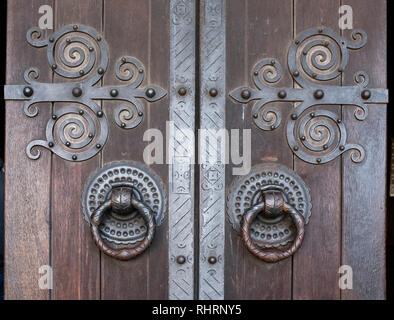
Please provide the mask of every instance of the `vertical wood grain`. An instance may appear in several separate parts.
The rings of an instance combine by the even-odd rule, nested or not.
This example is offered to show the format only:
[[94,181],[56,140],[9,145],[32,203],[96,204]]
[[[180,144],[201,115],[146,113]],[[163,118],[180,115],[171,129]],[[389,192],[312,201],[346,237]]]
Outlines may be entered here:
[[[228,1],[227,16],[228,21],[227,34],[227,87],[229,91],[241,86],[255,87],[251,80],[251,75],[254,65],[265,58],[276,58],[285,70],[287,63],[286,49],[292,38],[292,1],[287,0],[269,1],[249,0],[245,1]],[[276,264],[265,263],[255,257],[245,248],[239,235],[232,228],[227,222],[226,231],[225,276],[225,299],[291,299],[291,258]],[[276,162],[292,168],[293,162],[292,154],[285,139],[285,128],[283,124],[274,131],[264,131],[256,127],[253,122],[251,112],[252,102],[247,106],[238,103],[228,97],[226,113],[227,129],[251,129],[252,142],[252,166],[265,162]],[[283,72],[283,76],[278,86],[292,87],[292,79],[288,73]],[[287,103],[277,103],[277,108],[285,115],[290,112],[291,104]],[[228,166],[226,180],[229,185],[234,178],[232,174],[232,166]]]
[[[294,169],[303,179],[311,191],[312,207],[312,212],[309,223],[306,227],[306,234],[302,246],[294,256],[293,277],[293,299],[339,299],[338,272],[340,261],[341,213],[341,157],[337,158],[326,164],[318,165],[307,163],[295,157],[294,164]],[[323,0],[310,1],[306,0],[294,0],[295,28],[295,36],[306,29],[320,26],[329,28],[339,34],[338,20],[340,0],[331,1]],[[341,107],[324,105],[316,108],[324,108],[341,115]],[[340,79],[323,82],[327,85],[340,85]],[[314,108],[307,109],[311,112]]]
[[[39,160],[33,161],[28,158],[25,151],[26,145],[32,140],[41,138],[45,136],[45,124],[51,113],[51,103],[44,103],[39,105],[40,111],[38,116],[32,119],[24,115],[23,108],[24,102],[6,101],[5,158],[5,299],[49,299],[49,291],[40,289],[38,283],[40,277],[39,270],[41,266],[50,264],[50,209],[49,205],[50,191],[51,158],[50,153],[43,151]],[[8,1],[7,16],[7,47],[6,84],[20,84],[24,83],[23,73],[28,68],[34,66],[40,70],[40,81],[51,82],[51,71],[45,58],[45,49],[38,49],[31,46],[26,42],[26,33],[29,28],[37,26],[40,15],[37,11],[42,4],[54,5],[52,0],[36,0],[27,2],[22,0]],[[43,32],[42,37],[46,36],[48,32]]]
[[[52,182],[53,193],[52,198],[52,254],[54,277],[53,299],[100,299],[100,253],[94,244],[87,223],[84,221],[81,206],[83,187],[90,174],[99,167],[99,154],[87,161],[74,163],[53,155]],[[68,24],[82,24],[90,26],[100,32],[102,27],[102,0],[86,0],[82,1],[74,0],[63,1],[57,0],[55,5],[56,13],[55,19],[56,31]],[[54,103],[54,113],[63,107],[71,105],[70,103]],[[71,81],[56,75],[55,82],[61,82]]]
[[[152,84],[158,85],[168,91],[169,71],[169,28],[168,23],[169,1],[123,0],[105,1],[104,16],[104,35],[109,45],[111,51],[109,68],[104,77],[104,85],[118,85],[123,83],[114,77],[116,62],[124,56],[133,56],[142,62],[145,72],[145,79],[141,86]],[[168,295],[168,264],[167,217],[163,224],[158,228],[151,247],[141,255],[129,261],[118,261],[103,255],[102,260],[102,298],[107,299],[165,299]],[[150,127],[159,129],[165,134],[165,122],[168,118],[168,96],[158,102],[150,104],[140,99],[145,109],[143,121],[134,129],[124,130],[117,126],[113,120],[109,122],[109,141],[103,152],[103,163],[120,160],[130,160],[143,163],[143,150],[147,143],[143,141],[144,132]],[[153,165],[152,169],[161,177],[166,182],[168,173],[166,165]],[[109,118],[113,117],[113,109],[119,102],[104,102],[104,109]]]
[[[341,290],[342,299],[385,299],[386,283],[385,245],[386,235],[386,148],[387,126],[386,122],[387,112],[387,105],[368,105],[369,113],[367,119],[361,122],[354,118],[354,107],[346,106],[343,113],[348,135],[348,140],[362,145],[366,152],[366,157],[362,163],[358,164],[353,163],[348,155],[344,155],[343,162],[343,208],[342,247],[342,264],[351,266],[353,270],[353,290]],[[369,88],[386,88],[387,84],[386,75],[387,70],[386,39],[386,1],[349,0],[345,3],[353,7],[353,18],[354,29],[363,29],[367,33],[368,41],[364,48],[351,52],[349,64],[344,74],[344,85],[354,85],[353,75],[361,70],[366,72],[370,76]],[[343,33],[346,39],[351,39],[351,31],[347,30]]]

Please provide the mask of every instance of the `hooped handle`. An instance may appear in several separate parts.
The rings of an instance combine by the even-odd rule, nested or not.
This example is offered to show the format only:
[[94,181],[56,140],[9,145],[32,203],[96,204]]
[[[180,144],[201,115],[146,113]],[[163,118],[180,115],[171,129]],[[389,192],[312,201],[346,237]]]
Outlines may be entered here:
[[[125,261],[136,257],[144,252],[149,247],[153,240],[156,227],[155,218],[152,209],[142,201],[142,197],[139,191],[132,183],[126,182],[122,182],[112,184],[112,196],[99,206],[90,217],[92,235],[95,242],[100,250],[107,255],[116,259]],[[126,213],[134,208],[136,209],[143,218],[147,226],[147,233],[144,239],[136,246],[132,248],[115,248],[108,246],[101,236],[98,228],[105,214],[110,210],[115,210],[121,213]]]
[[[280,193],[275,190],[266,190],[263,194],[263,200],[254,205],[244,213],[242,221],[241,230],[242,240],[249,251],[258,258],[266,262],[273,263],[283,260],[291,256],[301,247],[305,233],[305,220],[301,213],[300,213],[283,197],[283,193]],[[284,251],[275,248],[265,249],[258,247],[251,237],[250,232],[251,224],[260,212],[264,212],[269,216],[275,217],[281,214],[289,214],[297,230],[296,236],[292,244],[288,249]]]

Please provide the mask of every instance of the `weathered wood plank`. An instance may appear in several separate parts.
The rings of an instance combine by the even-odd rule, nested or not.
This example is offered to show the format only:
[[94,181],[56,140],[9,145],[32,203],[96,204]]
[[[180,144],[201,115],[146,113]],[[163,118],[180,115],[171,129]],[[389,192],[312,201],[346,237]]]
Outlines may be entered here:
[[[94,244],[88,226],[84,220],[81,208],[82,194],[84,185],[89,176],[99,165],[99,154],[87,161],[75,163],[64,160],[54,155],[52,161],[53,165],[52,172],[52,256],[54,275],[53,299],[100,299],[100,253]],[[67,24],[82,24],[90,26],[100,32],[102,28],[102,0],[91,0],[81,1],[75,0],[63,1],[57,0],[55,4],[55,25],[56,31]],[[54,113],[63,107],[73,104],[67,103],[54,103]],[[70,81],[59,76],[55,76],[55,82],[63,82]]]
[[[255,87],[251,80],[251,76],[254,65],[265,58],[274,58],[278,60],[284,69],[287,63],[285,50],[292,38],[292,1],[285,0],[275,1],[266,1],[250,0],[248,1],[228,1],[227,18],[229,22],[227,26],[227,89],[232,90],[241,86]],[[227,222],[226,230],[225,275],[225,299],[291,299],[291,258],[276,264],[267,264],[257,259],[245,248],[239,235],[232,228]],[[292,168],[293,162],[292,154],[287,145],[283,125],[271,132],[262,130],[256,127],[252,120],[251,111],[252,103],[247,106],[240,104],[229,98],[227,102],[227,129],[251,129],[252,142],[252,166],[264,162],[276,162]],[[292,87],[292,80],[288,73],[283,72],[283,77],[278,85]],[[275,104],[285,116],[291,107],[290,103]],[[227,185],[231,183],[234,177],[231,172],[232,166],[228,166],[227,173]]]
[[[40,276],[39,267],[50,264],[50,191],[51,157],[49,152],[43,152],[39,160],[33,161],[28,158],[25,151],[26,145],[32,140],[41,138],[45,136],[45,125],[51,113],[51,104],[45,103],[39,105],[40,109],[39,115],[32,119],[25,116],[23,112],[23,102],[7,101],[6,105],[5,154],[5,266],[5,298],[10,300],[17,299],[50,299],[49,290],[40,290],[38,283]],[[24,84],[23,73],[28,68],[34,66],[40,70],[40,81],[51,81],[51,71],[48,67],[44,50],[31,47],[26,41],[26,33],[29,28],[37,26],[40,15],[38,11],[39,7],[44,4],[53,5],[53,0],[35,0],[27,2],[22,0],[8,1],[7,16],[7,45],[6,84]],[[48,32],[43,32],[44,38]]]
[[[344,108],[343,114],[348,134],[348,140],[364,146],[366,153],[366,159],[360,164],[354,164],[346,154],[343,159],[343,212],[342,241],[342,264],[351,266],[353,270],[353,290],[342,290],[342,299],[384,299],[386,284],[385,244],[386,234],[386,173],[387,105],[369,105],[369,115],[362,123],[354,118],[354,108],[348,106]],[[386,1],[350,0],[345,3],[353,8],[354,20],[354,28],[365,30],[369,38],[366,46],[358,51],[352,52],[350,62],[344,74],[344,85],[354,85],[353,75],[361,70],[366,72],[370,76],[369,88],[387,88],[386,73],[387,67],[386,42]],[[351,31],[347,30],[343,33],[347,39],[351,39]]]
[[[340,261],[341,213],[341,157],[326,164],[320,165],[313,165],[296,158],[294,162],[294,169],[304,180],[311,192],[312,206],[312,213],[309,223],[306,228],[306,235],[302,246],[293,258],[293,299],[339,299],[338,276]],[[295,0],[294,16],[295,22],[295,35],[309,28],[322,26],[330,28],[335,32],[339,32],[338,22],[340,1],[317,0],[312,2],[307,0]],[[336,113],[340,116],[341,106],[320,106]],[[325,84],[340,84],[340,79],[325,82]]]

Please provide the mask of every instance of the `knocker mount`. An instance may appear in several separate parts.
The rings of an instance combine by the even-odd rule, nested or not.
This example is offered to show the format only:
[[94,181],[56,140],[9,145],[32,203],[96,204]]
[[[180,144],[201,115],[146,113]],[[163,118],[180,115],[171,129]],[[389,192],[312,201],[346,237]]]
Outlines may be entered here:
[[144,115],[144,108],[139,99],[144,99],[150,102],[157,101],[166,95],[166,91],[159,87],[150,85],[145,88],[140,87],[144,79],[146,71],[142,63],[137,58],[126,56],[120,58],[116,65],[116,78],[129,84],[121,86],[97,86],[107,70],[109,59],[108,45],[98,32],[88,26],[80,25],[68,25],[55,32],[47,39],[41,39],[41,31],[37,28],[28,29],[26,37],[28,43],[37,48],[47,47],[47,56],[48,62],[53,72],[64,78],[79,80],[77,82],[51,83],[38,82],[39,70],[33,67],[26,70],[24,76],[27,85],[5,85],[5,100],[25,100],[24,113],[29,117],[35,117],[40,112],[36,104],[42,102],[68,102],[74,105],[61,108],[53,113],[47,124],[46,131],[46,140],[35,140],[29,143],[26,149],[27,156],[34,160],[40,158],[40,150],[32,151],[37,147],[42,147],[50,150],[62,158],[71,161],[81,161],[89,159],[98,153],[105,144],[108,136],[108,125],[106,116],[95,100],[116,100],[128,103],[118,106],[114,111],[114,117],[118,126],[124,129],[134,128],[140,124]]

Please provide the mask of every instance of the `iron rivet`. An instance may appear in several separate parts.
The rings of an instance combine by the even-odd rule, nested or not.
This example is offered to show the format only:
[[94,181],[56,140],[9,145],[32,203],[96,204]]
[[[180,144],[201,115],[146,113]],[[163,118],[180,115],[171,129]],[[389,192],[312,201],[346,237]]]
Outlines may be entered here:
[[67,147],[68,147],[72,144],[68,141],[65,143]]
[[296,146],[292,149],[295,151],[298,151],[299,150],[298,146]]
[[54,38],[52,37],[50,37],[49,40],[49,42],[54,42]]
[[83,110],[79,110],[79,114],[82,115],[84,114],[84,111]]
[[246,89],[241,92],[241,97],[246,100],[250,98],[251,96],[251,92],[248,90]]
[[274,124],[273,126],[272,124],[270,128],[272,129],[270,130],[272,130],[276,129],[275,128]]
[[337,123],[341,123],[342,121],[343,120],[339,119],[338,118]]
[[326,47],[330,46],[329,45],[329,42],[328,41],[324,41],[323,45]]
[[186,262],[186,258],[185,257],[181,255],[182,256],[178,256],[176,260],[178,264],[184,264]]
[[314,112],[313,114],[312,112],[310,115],[311,118],[314,118],[315,116]]
[[297,70],[293,72],[293,76],[298,77],[299,76],[299,72]]
[[101,144],[97,144],[96,147],[98,149],[102,148],[101,147]]
[[302,141],[305,141],[306,139],[305,135],[304,137],[303,135],[301,138]]
[[282,99],[284,99],[287,95],[286,91],[284,90],[280,90],[278,93],[278,97]]
[[316,73],[312,73],[312,77],[315,78],[317,77],[317,74]]
[[145,71],[143,69],[139,69],[139,73],[143,73]]
[[84,70],[80,70],[79,73],[82,75],[85,73]]
[[52,115],[52,119],[55,120],[57,119],[57,116],[56,115]]
[[97,41],[101,41],[101,36],[99,36],[95,39],[97,39]]
[[125,123],[121,123],[121,127],[124,128],[126,127],[126,124]]
[[321,163],[321,159],[319,158],[317,158],[316,161],[317,163]]
[[258,76],[258,71],[254,71],[254,75],[257,76]]
[[326,146],[325,144],[323,147],[324,150],[327,150],[328,148],[327,144]]
[[180,89],[179,87],[178,94],[181,96],[185,96],[187,92],[187,89],[185,87],[181,87]]
[[299,40],[295,40],[294,44],[295,43],[297,46],[299,44]]
[[324,91],[320,89],[319,89],[315,91],[314,94],[315,99],[322,99],[324,96]]
[[152,98],[154,97],[156,93],[154,89],[152,88],[148,88],[146,91],[146,95],[148,98]]
[[218,94],[218,92],[216,88],[211,88],[209,91],[210,96],[212,97],[216,97]]
[[82,94],[82,89],[78,87],[76,87],[72,89],[72,95],[75,97],[80,97]]
[[305,50],[303,51],[303,55],[307,55],[308,52]]
[[143,112],[139,111],[141,112],[138,112],[138,114],[141,118],[143,116]]
[[95,49],[93,47],[89,47],[89,51],[91,52]]
[[73,28],[75,30],[79,29],[78,28],[78,25],[74,25]]
[[121,61],[122,59],[122,62],[126,62],[127,61],[125,57],[122,57]]
[[70,43],[71,41],[70,37],[69,39],[68,37],[66,40],[67,43]]
[[77,156],[75,155],[73,155],[72,158],[72,160],[75,160],[73,161],[77,160]]
[[49,142],[48,145],[51,149],[54,145],[54,143],[53,142]]
[[98,72],[100,75],[104,73],[104,69],[103,68],[100,68],[99,67]]
[[271,65],[275,65],[275,60],[271,60]]
[[257,119],[258,118],[258,114],[253,114],[253,118]]
[[322,27],[321,29],[320,27],[318,30],[318,33],[322,33],[323,31]]
[[292,120],[297,120],[298,116],[296,114],[292,114],[291,117]]
[[341,151],[345,150],[345,147],[344,146],[340,146],[339,148]]
[[110,90],[110,94],[113,98],[114,97],[118,96],[119,93],[117,89],[112,89]]
[[216,257],[212,256],[211,255],[208,259],[208,262],[211,264],[215,264],[217,261]]
[[371,91],[369,90],[363,90],[361,94],[361,96],[364,100],[368,100],[371,96]]
[[102,117],[103,116],[103,112],[102,111],[98,111],[97,114],[98,117]]
[[34,91],[31,87],[28,86],[23,89],[23,94],[27,97],[31,97],[33,95]]
[[88,136],[91,140],[94,136],[94,135],[90,133]]
[[52,69],[56,69],[57,67],[56,63],[55,65],[54,63],[51,67]]

